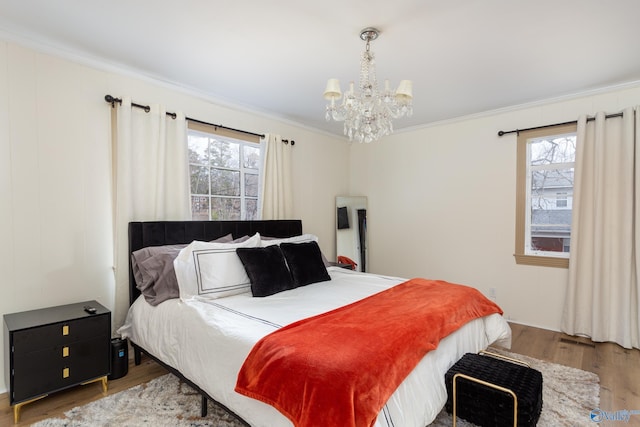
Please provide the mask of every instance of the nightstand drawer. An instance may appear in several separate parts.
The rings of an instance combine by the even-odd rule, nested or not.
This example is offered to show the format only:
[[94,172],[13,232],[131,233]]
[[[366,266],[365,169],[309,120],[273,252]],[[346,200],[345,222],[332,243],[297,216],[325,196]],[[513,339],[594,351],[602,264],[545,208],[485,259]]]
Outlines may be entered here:
[[110,341],[107,337],[102,336],[83,341],[75,342],[67,346],[57,346],[46,350],[29,352],[14,360],[13,375],[21,381],[14,381],[13,401],[17,402],[36,396],[59,390],[84,381],[102,376],[109,371],[109,360],[103,356],[110,352]]
[[95,316],[27,329],[14,332],[13,337],[13,342],[14,352],[23,353],[51,348],[58,345],[68,345],[72,343],[92,337],[99,333],[103,335],[110,335],[110,316],[106,315],[95,315]]

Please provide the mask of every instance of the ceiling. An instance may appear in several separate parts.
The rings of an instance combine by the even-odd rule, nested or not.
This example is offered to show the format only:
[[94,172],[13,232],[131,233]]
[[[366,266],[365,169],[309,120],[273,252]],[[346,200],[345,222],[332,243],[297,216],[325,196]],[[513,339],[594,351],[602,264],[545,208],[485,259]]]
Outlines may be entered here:
[[380,37],[370,45],[377,58],[378,81],[388,78],[393,86],[403,79],[414,80],[414,116],[395,120],[397,130],[528,103],[640,82],[640,24],[640,0],[349,0],[302,1],[298,0],[186,0],[169,2],[165,0],[126,0],[104,1],[70,0],[0,0],[0,37],[86,61],[175,84],[223,104],[247,109],[342,136],[342,123],[324,121],[325,102],[322,95],[328,77],[339,78],[344,90],[349,81],[358,79],[360,56],[365,44],[359,37],[360,30],[371,25],[381,30]]

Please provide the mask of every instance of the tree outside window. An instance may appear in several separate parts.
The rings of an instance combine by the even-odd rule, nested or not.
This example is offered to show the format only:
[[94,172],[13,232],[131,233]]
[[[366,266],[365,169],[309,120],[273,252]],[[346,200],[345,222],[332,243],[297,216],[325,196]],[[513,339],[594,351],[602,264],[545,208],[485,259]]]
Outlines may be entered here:
[[258,211],[260,160],[261,148],[259,144],[221,135],[211,134],[189,129],[188,138],[192,209],[192,220],[249,220],[258,219]]

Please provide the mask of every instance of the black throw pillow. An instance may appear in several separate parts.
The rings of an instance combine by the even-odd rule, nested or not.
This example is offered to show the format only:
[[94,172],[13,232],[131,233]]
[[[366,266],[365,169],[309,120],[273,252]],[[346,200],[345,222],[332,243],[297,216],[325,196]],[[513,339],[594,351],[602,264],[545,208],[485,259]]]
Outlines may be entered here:
[[315,241],[301,243],[281,243],[280,247],[283,253],[292,276],[295,288],[313,283],[331,280],[323,261],[321,251],[318,245]]
[[253,297],[262,297],[272,295],[290,289],[294,288],[291,275],[287,267],[282,253],[277,244],[262,248],[237,248],[236,252],[241,261],[250,280],[251,284],[251,289]]

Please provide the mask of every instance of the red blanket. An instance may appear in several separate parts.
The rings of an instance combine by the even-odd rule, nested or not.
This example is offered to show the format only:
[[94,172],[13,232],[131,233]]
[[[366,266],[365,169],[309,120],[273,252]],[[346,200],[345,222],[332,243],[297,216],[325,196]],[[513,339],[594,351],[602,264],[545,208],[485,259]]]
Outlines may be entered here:
[[494,313],[502,313],[501,309],[474,288],[445,282],[422,279],[413,279],[387,290],[329,312],[293,323],[266,336],[254,346],[239,373],[235,390],[240,393],[272,405],[291,420],[296,427],[327,426],[371,426],[389,397],[426,354],[437,347],[440,340],[473,319]]

